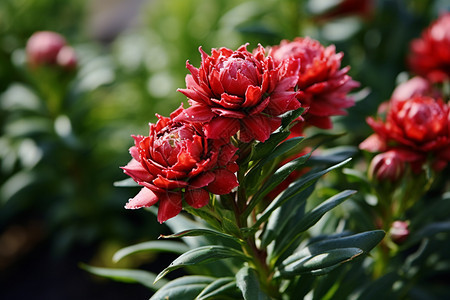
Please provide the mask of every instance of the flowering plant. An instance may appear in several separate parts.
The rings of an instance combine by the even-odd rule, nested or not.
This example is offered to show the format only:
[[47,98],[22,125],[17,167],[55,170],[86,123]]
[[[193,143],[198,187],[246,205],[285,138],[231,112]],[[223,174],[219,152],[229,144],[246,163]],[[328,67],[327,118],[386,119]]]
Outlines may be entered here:
[[[143,189],[126,204],[126,208],[150,207],[157,214],[159,222],[164,222],[176,233],[160,237],[166,239],[181,238],[183,242],[157,241],[131,246],[116,253],[116,261],[137,251],[156,249],[182,254],[155,277],[155,282],[163,282],[167,274],[175,269],[195,267],[195,275],[187,275],[163,285],[151,299],[208,299],[227,298],[295,299],[312,288],[313,281],[307,276],[325,274],[345,263],[366,254],[381,241],[385,233],[380,230],[334,235],[309,236],[308,230],[328,212],[356,193],[348,189],[332,196],[309,210],[307,204],[308,198],[313,194],[315,184],[321,176],[342,166],[350,160],[351,152],[338,151],[323,157],[312,153],[319,144],[339,137],[332,134],[321,134],[306,138],[290,132],[293,127],[315,118],[325,120],[321,127],[330,127],[330,115],[341,115],[353,102],[346,94],[358,84],[347,75],[348,67],[339,70],[342,54],[335,54],[333,47],[325,48],[310,38],[291,42],[283,41],[281,46],[272,48],[267,56],[262,45],[250,53],[244,45],[235,51],[225,48],[213,49],[210,56],[200,49],[202,60],[200,69],[187,64],[190,74],[186,78],[186,89],[178,90],[188,97],[189,108],[180,107],[168,117],[158,116],[158,122],[150,125],[149,136],[134,136],[135,145],[129,149],[133,159],[122,169]],[[180,214],[182,208],[194,218]],[[297,49],[291,54],[283,48]]]

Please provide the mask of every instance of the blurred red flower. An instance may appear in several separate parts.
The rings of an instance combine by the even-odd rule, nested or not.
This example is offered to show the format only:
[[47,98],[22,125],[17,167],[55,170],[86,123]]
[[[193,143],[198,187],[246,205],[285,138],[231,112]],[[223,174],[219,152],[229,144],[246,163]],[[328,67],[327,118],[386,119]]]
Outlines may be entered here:
[[37,31],[28,39],[26,47],[27,59],[29,65],[33,68],[45,65],[56,65],[69,70],[74,68],[77,63],[75,52],[71,46],[67,45],[64,37],[56,32],[48,31]]
[[444,168],[450,160],[450,125],[449,106],[441,101],[430,97],[422,96],[417,96],[408,100],[391,102],[385,121],[369,117],[367,121],[375,133],[360,144],[360,148],[372,152],[384,152],[390,150],[395,149],[402,159],[410,163],[414,172],[420,172],[422,166],[429,157],[432,161],[432,167],[436,170],[440,170]]
[[354,100],[347,94],[353,89],[359,86],[359,83],[355,81],[348,75],[349,67],[340,68],[343,53],[336,53],[334,44],[325,48],[316,40],[307,37],[305,38],[297,38],[292,42],[284,40],[277,46],[272,47],[268,55],[273,57],[276,63],[283,63],[287,59],[296,61],[291,59],[300,59],[300,72],[297,83],[298,89],[304,93],[300,100],[303,106],[307,108],[307,112],[303,116],[305,123],[300,122],[297,129],[300,133],[304,126],[311,125],[326,129],[332,128],[331,116],[347,114],[344,109],[354,105]]
[[132,209],[152,206],[159,201],[158,220],[161,223],[175,216],[181,211],[183,198],[191,207],[199,208],[209,203],[209,192],[216,194],[227,194],[239,184],[234,173],[239,169],[235,161],[237,148],[218,139],[214,140],[206,138],[199,124],[176,123],[173,119],[183,111],[181,107],[171,114],[170,118],[159,116],[157,124],[150,124],[150,131],[149,136],[134,136],[135,145],[129,149],[133,159],[121,169],[143,187],[139,193],[127,203],[125,207]]
[[202,123],[207,137],[214,139],[228,139],[239,131],[238,139],[247,143],[255,139],[264,142],[281,123],[280,115],[288,111],[300,108],[300,104],[296,99],[298,92],[294,91],[298,78],[299,61],[294,60],[275,65],[271,57],[265,57],[265,49],[261,45],[251,54],[243,44],[236,52],[226,48],[212,49],[211,57],[200,48],[202,59],[200,68],[195,68],[187,62],[187,67],[191,74],[186,76],[186,89],[179,89],[179,91],[189,98],[190,107],[186,109],[175,119],[177,121]]
[[416,76],[400,84],[395,88],[391,97],[391,101],[404,101],[412,98],[416,96],[429,96],[434,98],[438,98],[442,96],[438,90],[434,88],[432,83],[426,79],[420,76]]
[[450,79],[450,13],[446,13],[424,30],[421,37],[412,41],[410,47],[411,53],[408,59],[409,66],[413,72],[424,77],[433,82],[439,83]]

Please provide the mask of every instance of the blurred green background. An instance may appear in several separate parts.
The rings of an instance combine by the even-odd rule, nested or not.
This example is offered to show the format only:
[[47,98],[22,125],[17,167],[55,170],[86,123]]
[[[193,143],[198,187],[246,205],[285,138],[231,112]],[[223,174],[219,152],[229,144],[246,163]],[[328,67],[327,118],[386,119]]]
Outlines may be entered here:
[[[411,39],[419,37],[422,30],[442,12],[450,10],[448,0],[367,0],[353,1],[352,9],[345,11],[335,10],[344,0],[266,0],[250,1],[228,0],[90,0],[1,0],[0,5],[0,299],[98,299],[146,298],[150,293],[143,287],[112,282],[93,277],[79,268],[78,263],[85,262],[93,265],[112,266],[111,255],[119,248],[142,241],[153,239],[167,229],[146,211],[127,211],[122,207],[137,190],[114,187],[113,182],[126,178],[119,168],[130,160],[128,149],[132,144],[131,134],[147,134],[148,122],[155,122],[155,113],[168,116],[186,98],[175,90],[184,86],[186,59],[196,66],[200,63],[199,45],[207,52],[214,47],[227,47],[233,49],[248,42],[250,48],[277,44],[283,39],[293,39],[298,36],[311,36],[326,45],[335,44],[338,51],[344,51],[343,66],[351,65],[350,75],[362,85],[356,96],[359,100],[346,117],[336,118],[335,130],[346,130],[349,134],[338,142],[356,145],[372,132],[365,122],[365,117],[374,113],[381,102],[387,100],[398,81],[406,77],[405,58]],[[62,74],[56,70],[46,70],[45,76],[31,71],[26,66],[24,49],[28,38],[35,32],[43,30],[55,31],[65,36],[69,44],[75,48],[78,59],[78,70],[71,74]],[[168,259],[164,257],[127,260],[117,267],[138,267],[145,261],[158,272]]]

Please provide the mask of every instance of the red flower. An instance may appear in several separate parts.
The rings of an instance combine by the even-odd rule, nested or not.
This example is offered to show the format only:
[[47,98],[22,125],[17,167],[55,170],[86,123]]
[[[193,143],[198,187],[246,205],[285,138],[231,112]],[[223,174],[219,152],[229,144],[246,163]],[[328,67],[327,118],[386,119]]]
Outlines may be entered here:
[[186,76],[187,89],[178,90],[189,98],[189,102],[192,106],[186,109],[175,119],[178,121],[202,123],[207,137],[214,139],[228,139],[239,131],[239,139],[246,143],[255,139],[264,142],[281,123],[280,115],[286,112],[301,107],[295,97],[299,94],[293,90],[298,78],[297,73],[300,64],[297,60],[275,66],[272,59],[265,56],[264,48],[260,45],[253,54],[247,51],[245,44],[235,51],[225,48],[213,49],[210,57],[200,48],[202,59],[200,68],[195,68],[187,62],[187,67],[191,74]]
[[416,76],[398,85],[393,92],[391,97],[391,101],[404,101],[412,98],[416,96],[428,96],[432,97],[437,98],[441,97],[440,92],[434,88],[431,82],[420,76]]
[[409,223],[405,221],[401,221],[397,220],[397,221],[393,222],[390,229],[389,230],[389,234],[392,240],[393,241],[397,244],[401,244],[408,238],[410,234],[409,227]]
[[411,163],[414,172],[420,172],[422,166],[429,157],[432,161],[432,167],[436,170],[442,170],[450,160],[450,118],[449,114],[450,108],[440,100],[436,100],[430,97],[418,96],[408,100],[391,102],[390,108],[387,114],[385,122],[371,118],[366,119],[368,123],[372,128],[376,132],[362,143],[359,148],[373,152],[382,152],[394,149],[400,154],[402,159]]
[[63,36],[55,32],[47,31],[39,31],[32,35],[27,42],[26,49],[28,63],[33,68],[44,65],[57,65],[65,69],[72,69],[76,66],[77,60],[73,48],[67,45],[66,46],[66,41]]
[[199,208],[209,203],[209,192],[216,194],[227,194],[239,184],[234,173],[239,169],[235,161],[237,148],[229,144],[225,144],[220,140],[211,140],[206,138],[198,124],[189,124],[176,122],[172,120],[182,112],[182,106],[172,113],[170,118],[158,116],[159,120],[156,124],[150,124],[150,131],[149,136],[134,136],[135,145],[129,149],[133,159],[123,169],[126,174],[130,176],[139,184],[143,186],[142,190],[124,206],[131,209],[152,206],[159,201],[158,220],[161,223],[177,215],[182,210],[182,198],[193,208]]
[[359,83],[353,80],[347,73],[350,68],[346,67],[341,69],[341,61],[344,53],[336,53],[334,44],[325,48],[317,41],[307,37],[305,38],[297,38],[291,42],[284,40],[279,45],[272,48],[269,54],[278,63],[282,63],[287,59],[300,59],[300,72],[297,84],[298,89],[305,92],[301,100],[302,106],[309,107],[304,117],[306,123],[299,125],[302,126],[311,125],[326,129],[332,128],[330,116],[341,115],[347,114],[344,109],[354,105],[354,100],[347,95],[351,90],[359,86]]
[[443,15],[423,32],[421,38],[413,40],[410,47],[411,53],[408,59],[409,65],[412,71],[419,75],[425,77],[431,81],[439,83],[450,79],[450,13],[443,14]]

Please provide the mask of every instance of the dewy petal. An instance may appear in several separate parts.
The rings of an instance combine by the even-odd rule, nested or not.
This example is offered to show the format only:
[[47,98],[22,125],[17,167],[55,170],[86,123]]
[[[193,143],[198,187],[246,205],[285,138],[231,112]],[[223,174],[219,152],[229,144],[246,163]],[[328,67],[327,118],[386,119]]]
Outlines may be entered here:
[[204,187],[211,183],[215,178],[214,174],[211,172],[207,172],[201,174],[194,179],[189,181],[189,186],[192,188],[196,189]]
[[161,224],[171,218],[174,217],[180,213],[182,208],[182,200],[181,193],[175,192],[167,192],[169,193],[161,194],[160,197],[160,201],[159,205],[157,218],[158,220]]
[[223,139],[228,140],[232,136],[238,131],[240,127],[240,123],[237,119],[222,117],[216,117],[209,122],[204,125],[205,134],[207,138],[214,139]]
[[209,122],[215,115],[211,110],[211,108],[207,106],[203,105],[195,105],[186,109],[172,120],[174,120],[174,122]]
[[129,201],[125,206],[126,209],[136,209],[144,207],[148,207],[152,206],[158,202],[158,198],[156,194],[147,188],[143,187],[140,191],[134,198],[129,199]]
[[270,97],[270,101],[265,112],[266,112],[274,116],[278,116],[288,111],[297,109],[301,107],[300,102],[296,99],[297,93],[295,92],[274,92]]
[[192,207],[197,209],[202,207],[208,204],[210,199],[209,194],[210,193],[203,189],[188,189],[184,194],[184,198],[186,202],[187,203]]
[[256,105],[260,102],[261,102],[262,94],[263,94],[260,87],[249,85],[245,93],[245,101],[242,105],[242,107],[252,107]]
[[273,118],[269,118],[264,116],[260,114],[261,115],[252,116],[242,120],[241,137],[240,137],[243,142],[250,142],[252,138],[253,138],[261,142],[265,142],[273,131],[275,126],[279,127],[281,124],[281,120]]
[[151,182],[155,177],[151,174],[143,167],[141,163],[140,163],[134,159],[133,159],[125,166],[120,168],[122,168],[124,172],[124,173],[128,175],[134,179],[136,181],[142,181]]
[[215,176],[215,180],[211,183],[208,185],[208,189],[211,193],[221,195],[230,193],[232,189],[238,186],[239,184],[235,175],[235,174],[225,169],[218,169],[214,171]]
[[173,189],[186,187],[188,185],[185,181],[179,180],[171,180],[158,175],[156,179],[153,181],[154,185],[162,189],[170,190]]

